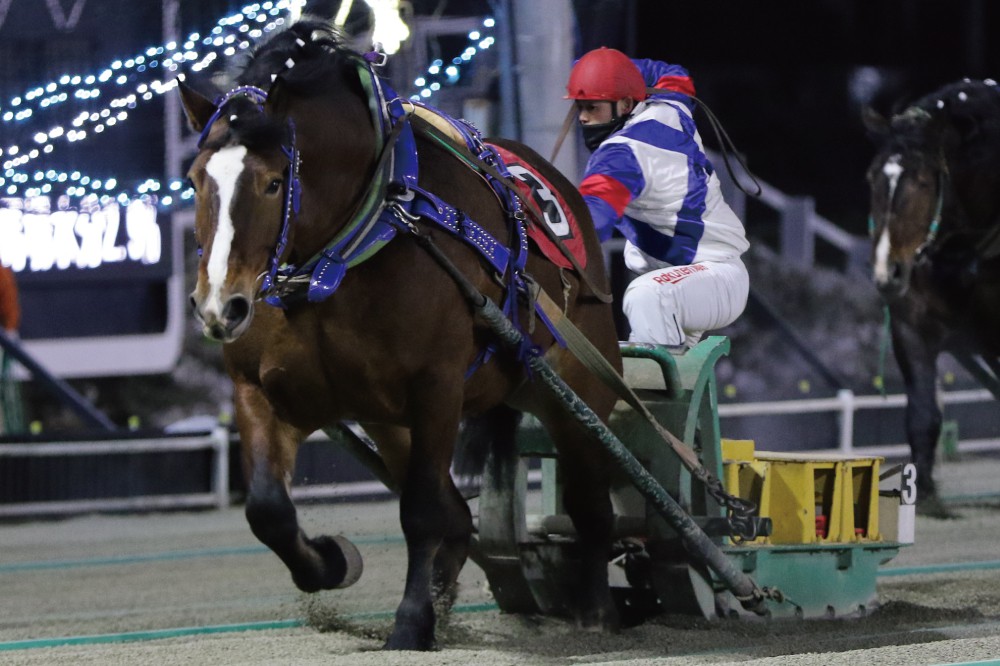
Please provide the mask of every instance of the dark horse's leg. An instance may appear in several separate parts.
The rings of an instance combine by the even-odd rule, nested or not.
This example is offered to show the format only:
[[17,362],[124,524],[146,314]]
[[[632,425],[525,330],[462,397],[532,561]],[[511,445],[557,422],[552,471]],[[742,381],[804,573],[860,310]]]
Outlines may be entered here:
[[342,536],[309,538],[298,525],[296,511],[288,493],[298,446],[305,434],[273,416],[269,403],[256,387],[238,383],[236,387],[236,414],[242,441],[243,462],[248,488],[245,512],[251,529],[255,536],[277,554],[290,570],[294,583],[305,592],[346,587],[357,581],[362,572],[362,559],[356,547]]
[[919,333],[907,324],[894,319],[892,329],[894,352],[905,383],[907,398],[905,417],[907,436],[911,449],[911,458],[917,469],[918,499],[936,501],[936,487],[933,477],[936,445],[940,434],[942,419],[941,409],[937,400],[937,371],[936,364],[940,349],[939,344],[924,339]]
[[435,622],[434,593],[448,596],[467,557],[472,527],[471,511],[451,479],[450,467],[461,416],[462,382],[436,376],[427,378],[411,396],[411,452],[400,499],[400,519],[408,549],[408,564],[403,598],[396,612],[394,629],[385,643],[385,649],[432,649],[435,645]]

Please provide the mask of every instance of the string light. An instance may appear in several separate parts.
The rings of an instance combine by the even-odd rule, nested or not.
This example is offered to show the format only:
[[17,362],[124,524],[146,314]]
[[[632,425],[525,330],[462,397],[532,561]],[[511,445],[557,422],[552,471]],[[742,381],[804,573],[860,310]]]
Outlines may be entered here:
[[[365,0],[372,13],[372,29],[371,42],[380,44],[385,53],[390,55],[396,53],[402,44],[410,35],[410,30],[400,16],[399,0]],[[334,19],[335,24],[339,27],[344,27],[353,5],[353,0],[343,0]]]
[[[12,98],[6,107],[0,107],[0,123],[21,123],[71,100],[85,101],[113,97],[103,107],[76,115],[67,126],[55,125],[47,131],[36,131],[26,139],[0,148],[0,192],[9,195],[36,196],[49,193],[54,183],[67,182],[67,174],[62,181],[50,179],[36,171],[30,179],[23,168],[42,155],[52,153],[56,144],[78,142],[125,122],[138,104],[170,91],[178,84],[176,78],[165,82],[155,77],[158,72],[174,72],[187,63],[195,73],[209,66],[222,54],[228,57],[251,46],[251,41],[285,24],[284,12],[300,10],[304,0],[278,0],[248,5],[239,12],[220,19],[207,37],[194,32],[182,43],[173,42],[145,49],[142,53],[124,60],[116,60],[99,73],[88,75],[65,75]],[[163,196],[159,202],[166,207],[192,197],[193,193],[183,190],[179,194]],[[151,180],[134,188],[141,194],[152,188]],[[40,185],[24,186],[29,182],[41,181]],[[82,187],[73,185],[74,193]]]
[[428,67],[425,74],[418,76],[413,83],[416,89],[409,97],[413,100],[426,102],[445,85],[455,85],[461,77],[461,70],[477,55],[482,51],[489,49],[495,42],[495,38],[484,31],[492,31],[495,25],[495,20],[491,17],[487,17],[482,22],[483,30],[472,30],[468,35],[469,43],[462,53],[451,60],[447,65],[440,59],[435,59]]
[[[29,173],[23,168],[41,156],[51,154],[56,145],[81,141],[123,124],[137,106],[174,89],[183,74],[167,81],[161,80],[184,66],[195,73],[208,68],[221,56],[228,58],[249,47],[264,35],[294,20],[301,12],[306,0],[275,0],[247,5],[235,14],[220,19],[208,34],[191,33],[186,40],[148,48],[133,57],[116,60],[98,73],[86,75],[65,75],[11,98],[6,106],[0,106],[0,126],[12,123],[16,127],[66,103],[109,99],[102,107],[78,113],[67,125],[54,125],[46,131],[37,131],[19,142],[0,147],[0,195],[32,197],[52,194],[55,187],[70,197],[98,196],[103,206],[114,199],[125,204],[133,197],[153,198],[164,208],[189,203],[195,192],[182,178],[163,182],[150,178],[114,193],[120,182],[113,178],[95,178],[73,171],[38,170]],[[482,22],[483,30],[471,30],[467,48],[447,65],[436,59],[414,83],[419,89],[410,98],[425,100],[446,85],[453,85],[460,79],[462,67],[496,41],[490,33],[496,22],[489,17]],[[366,0],[382,30],[372,37],[381,42],[387,53],[395,52],[409,35],[409,30],[399,17],[398,0]]]

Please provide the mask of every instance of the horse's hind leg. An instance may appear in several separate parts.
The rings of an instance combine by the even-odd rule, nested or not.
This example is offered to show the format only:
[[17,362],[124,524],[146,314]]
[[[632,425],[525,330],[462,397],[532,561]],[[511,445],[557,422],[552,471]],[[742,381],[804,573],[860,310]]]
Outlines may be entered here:
[[563,502],[577,532],[580,545],[581,565],[581,579],[577,594],[577,619],[582,627],[617,629],[619,624],[618,614],[611,597],[608,580],[608,569],[613,531],[613,511],[609,493],[610,481],[610,462],[606,454],[592,438],[574,423],[561,422],[546,425],[559,453],[560,478],[563,484]]
[[308,538],[299,526],[295,507],[288,493],[298,446],[305,434],[273,416],[269,404],[254,387],[236,386],[236,414],[242,442],[243,464],[248,487],[245,513],[252,532],[286,564],[297,587],[306,592],[346,587],[357,581],[362,572],[362,560],[357,548],[342,536]]
[[[613,536],[613,510],[610,498],[610,480],[611,460],[607,453],[587,430],[566,412],[565,407],[555,401],[552,395],[539,389],[528,404],[534,404],[533,411],[543,423],[559,454],[559,468],[563,491],[563,505],[572,520],[578,536],[581,569],[579,584],[575,592],[577,622],[582,626],[589,628],[617,629],[619,625],[618,613],[611,596],[608,580],[608,564]],[[519,398],[519,403],[527,396],[523,393]]]

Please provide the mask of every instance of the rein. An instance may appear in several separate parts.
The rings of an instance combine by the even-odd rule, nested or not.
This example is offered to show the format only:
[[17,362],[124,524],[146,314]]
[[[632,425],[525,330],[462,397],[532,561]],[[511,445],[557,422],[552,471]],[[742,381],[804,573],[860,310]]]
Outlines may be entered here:
[[[760,183],[744,162],[732,140],[721,123],[705,102],[693,95],[687,95],[704,111],[718,143],[728,173],[733,183],[745,194],[756,197],[760,196],[762,189]],[[575,105],[571,105],[565,117],[551,155],[549,161],[554,162],[563,144],[566,137],[573,126],[577,113]],[[752,192],[745,188],[736,176],[730,160],[730,152],[756,187],[756,192]],[[646,91],[648,95],[653,96],[671,91],[653,87],[648,87]]]
[[921,261],[929,257],[930,253],[934,246],[939,234],[944,200],[945,186],[948,179],[947,166],[944,164],[938,174],[938,193],[934,215],[929,226],[927,235],[924,241],[917,249],[915,253],[915,261]]

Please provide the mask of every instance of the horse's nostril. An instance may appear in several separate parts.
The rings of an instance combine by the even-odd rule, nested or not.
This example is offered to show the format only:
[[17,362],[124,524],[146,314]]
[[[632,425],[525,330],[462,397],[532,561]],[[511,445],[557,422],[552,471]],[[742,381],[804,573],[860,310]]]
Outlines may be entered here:
[[251,305],[250,300],[242,296],[237,295],[232,297],[227,301],[222,313],[224,320],[232,324],[236,324],[245,320],[250,313]]
[[192,310],[197,310],[197,301],[195,296],[193,292],[189,297],[189,302],[192,308]]

